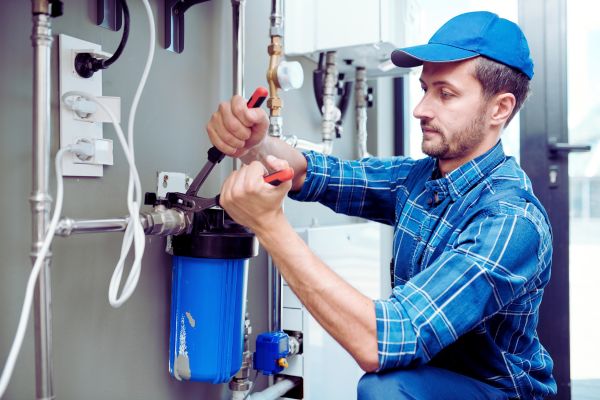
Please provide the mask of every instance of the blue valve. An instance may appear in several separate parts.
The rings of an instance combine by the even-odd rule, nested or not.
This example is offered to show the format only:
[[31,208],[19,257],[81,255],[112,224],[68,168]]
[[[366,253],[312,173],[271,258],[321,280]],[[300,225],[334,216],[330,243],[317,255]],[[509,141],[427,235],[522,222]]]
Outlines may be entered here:
[[273,375],[278,373],[287,367],[287,357],[289,353],[289,338],[287,334],[281,331],[275,332],[265,332],[257,336],[256,341],[256,349],[253,360],[254,364],[254,369],[261,372],[264,375]]

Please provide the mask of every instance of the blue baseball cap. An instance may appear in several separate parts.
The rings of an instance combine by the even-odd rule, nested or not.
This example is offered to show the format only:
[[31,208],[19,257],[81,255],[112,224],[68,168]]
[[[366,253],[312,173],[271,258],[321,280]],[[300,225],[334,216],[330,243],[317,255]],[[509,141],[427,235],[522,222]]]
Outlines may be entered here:
[[478,11],[461,14],[449,20],[434,34],[426,45],[415,46],[398,49],[392,52],[391,59],[394,64],[400,67],[413,67],[421,65],[425,62],[453,62],[476,57],[481,55],[513,68],[522,72],[530,79],[534,76],[533,63],[526,38],[518,25],[493,13],[485,11]]

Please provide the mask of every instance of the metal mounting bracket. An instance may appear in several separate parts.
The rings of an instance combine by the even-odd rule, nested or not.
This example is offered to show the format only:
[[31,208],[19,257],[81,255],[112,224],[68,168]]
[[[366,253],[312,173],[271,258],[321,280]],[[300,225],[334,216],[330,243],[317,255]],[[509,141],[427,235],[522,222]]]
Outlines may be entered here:
[[184,46],[184,14],[191,6],[208,1],[209,0],[165,0],[165,49],[178,53],[182,53]]
[[121,4],[119,0],[97,0],[97,25],[101,26],[108,29],[115,31],[120,31],[122,24],[122,15],[123,13]]

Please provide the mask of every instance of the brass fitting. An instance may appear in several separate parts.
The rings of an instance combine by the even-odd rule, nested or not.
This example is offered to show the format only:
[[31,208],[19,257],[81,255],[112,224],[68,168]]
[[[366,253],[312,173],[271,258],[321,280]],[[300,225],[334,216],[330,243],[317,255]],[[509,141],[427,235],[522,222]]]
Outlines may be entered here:
[[282,36],[271,36],[271,43],[268,47],[268,53],[270,57],[268,70],[266,75],[269,87],[269,92],[270,96],[267,102],[267,106],[270,110],[270,116],[280,116],[281,109],[283,106],[283,102],[278,95],[278,90],[280,87],[277,77],[277,70],[283,53],[282,40]]

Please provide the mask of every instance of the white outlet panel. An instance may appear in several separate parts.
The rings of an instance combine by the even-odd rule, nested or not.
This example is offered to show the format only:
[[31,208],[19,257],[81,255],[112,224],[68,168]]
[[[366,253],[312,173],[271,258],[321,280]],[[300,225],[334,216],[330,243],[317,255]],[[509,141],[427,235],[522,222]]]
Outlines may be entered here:
[[[102,96],[102,71],[97,71],[91,78],[81,78],[74,69],[74,60],[77,53],[84,52],[92,52],[97,53],[101,51],[101,46],[96,44],[65,35],[60,33],[59,38],[59,90],[60,118],[60,148],[75,143],[80,139],[103,139],[103,127],[101,122],[88,121],[78,116],[62,102],[61,98],[64,93],[71,91],[82,91],[98,97]],[[103,166],[81,160],[73,154],[67,154],[63,159],[63,176],[103,177]]]
[[166,193],[171,192],[186,193],[193,180],[193,178],[184,173],[176,172],[168,172],[162,171],[158,173],[157,182],[157,197],[163,199],[166,197]]

